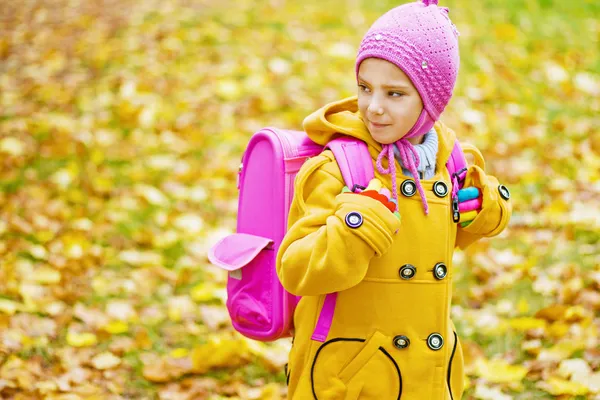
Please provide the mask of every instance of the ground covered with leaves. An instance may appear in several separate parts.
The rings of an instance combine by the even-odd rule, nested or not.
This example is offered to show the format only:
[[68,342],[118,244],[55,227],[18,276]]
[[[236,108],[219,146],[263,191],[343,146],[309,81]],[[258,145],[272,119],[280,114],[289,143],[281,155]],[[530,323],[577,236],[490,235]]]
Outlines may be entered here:
[[[235,229],[237,165],[251,133],[266,125],[299,129],[305,115],[326,103],[356,93],[353,72],[355,52],[363,33],[393,2],[310,0],[302,2],[271,1],[105,0],[26,0],[0,2],[0,399],[285,399],[284,365],[290,345],[286,339],[270,345],[247,340],[232,331],[224,305],[226,276],[207,263],[206,250],[219,238]],[[443,118],[464,140],[476,144],[486,156],[489,170],[511,189],[515,211],[510,227],[498,238],[483,241],[456,255],[457,276],[453,314],[466,353],[467,399],[600,399],[600,73],[600,6],[596,1],[522,0],[442,0],[461,33],[461,72],[455,95]]]

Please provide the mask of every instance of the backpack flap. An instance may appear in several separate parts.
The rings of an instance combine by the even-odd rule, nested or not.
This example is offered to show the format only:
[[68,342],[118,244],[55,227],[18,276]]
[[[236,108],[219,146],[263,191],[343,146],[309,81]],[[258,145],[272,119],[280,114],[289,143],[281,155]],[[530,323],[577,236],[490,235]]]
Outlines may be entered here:
[[270,239],[254,235],[242,233],[235,233],[222,239],[209,250],[208,257],[211,263],[225,270],[232,272],[240,269],[248,264],[255,259],[262,250],[273,246],[273,241]]

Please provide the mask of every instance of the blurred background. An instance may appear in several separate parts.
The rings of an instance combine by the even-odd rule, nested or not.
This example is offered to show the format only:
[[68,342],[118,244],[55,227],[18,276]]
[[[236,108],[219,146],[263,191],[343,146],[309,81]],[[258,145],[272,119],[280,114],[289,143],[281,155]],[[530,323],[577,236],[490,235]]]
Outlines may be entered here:
[[[290,341],[265,344],[247,340],[232,332],[224,305],[226,276],[207,263],[206,250],[219,238],[234,231],[237,204],[236,175],[241,155],[252,133],[265,126],[301,129],[302,118],[326,103],[355,94],[354,57],[363,34],[379,15],[402,2],[354,0],[257,1],[241,0],[0,0],[0,399],[285,399],[285,364]],[[600,3],[594,0],[443,0],[460,32],[461,68],[455,95],[442,119],[465,141],[477,145],[486,157],[487,169],[511,189],[514,211],[510,227],[499,237],[482,241],[455,255],[456,279],[453,313],[466,355],[467,399],[600,399]]]

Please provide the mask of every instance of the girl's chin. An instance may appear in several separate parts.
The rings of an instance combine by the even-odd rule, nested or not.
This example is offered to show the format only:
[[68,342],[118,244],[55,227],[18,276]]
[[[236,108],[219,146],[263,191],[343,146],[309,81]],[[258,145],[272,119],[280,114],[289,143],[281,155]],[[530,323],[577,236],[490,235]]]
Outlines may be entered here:
[[371,137],[381,144],[391,144],[401,139],[401,138],[394,136],[392,137],[389,133],[385,134],[375,131],[370,131]]

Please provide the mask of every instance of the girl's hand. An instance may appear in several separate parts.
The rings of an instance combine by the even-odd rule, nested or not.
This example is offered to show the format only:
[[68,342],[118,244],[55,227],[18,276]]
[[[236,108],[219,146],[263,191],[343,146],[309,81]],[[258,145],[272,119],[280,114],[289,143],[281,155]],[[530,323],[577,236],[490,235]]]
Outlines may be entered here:
[[461,227],[468,226],[481,210],[482,201],[481,197],[481,193],[480,189],[473,187],[468,187],[462,189],[458,191],[458,197],[460,217],[460,223]]
[[[373,178],[369,183],[366,189],[359,193],[354,193],[356,194],[373,198],[381,203],[393,213],[400,220],[400,215],[398,211],[396,211],[397,205],[394,199],[391,199],[391,194],[389,190],[385,188],[379,179]],[[347,186],[343,186],[342,193],[351,192],[351,191]]]

